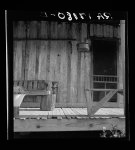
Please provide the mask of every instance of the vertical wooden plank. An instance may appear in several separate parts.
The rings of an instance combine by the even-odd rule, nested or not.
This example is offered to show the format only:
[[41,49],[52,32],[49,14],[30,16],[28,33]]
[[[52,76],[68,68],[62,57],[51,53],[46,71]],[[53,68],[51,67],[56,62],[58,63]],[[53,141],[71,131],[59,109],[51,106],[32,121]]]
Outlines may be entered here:
[[40,109],[46,111],[44,110],[48,111],[52,110],[52,95],[46,95],[45,94],[44,99],[42,99],[40,107]]
[[97,36],[97,24],[93,24],[93,36]]
[[51,81],[53,81],[54,76],[53,71],[54,70],[53,65],[53,54],[54,56],[53,51],[53,41],[50,41],[50,59],[49,72],[48,80]]
[[86,23],[82,23],[81,32],[81,42],[85,42],[87,38],[87,24]]
[[53,62],[53,81],[59,82],[57,81],[59,81],[60,67],[60,60],[57,59],[60,59],[59,55],[60,57],[60,52],[58,48],[59,43],[58,45],[58,43],[61,41],[57,42],[59,41],[54,41],[52,44],[52,56],[53,56],[51,61]]
[[57,39],[57,32],[58,34],[57,29],[57,22],[51,22],[51,27],[50,25],[51,31],[51,38],[53,39]]
[[81,94],[81,90],[80,81],[81,67],[81,54],[82,53],[78,52],[78,56],[77,65],[77,102],[80,102]]
[[70,91],[71,89],[70,93],[71,101],[70,99],[71,103],[76,103],[77,101],[77,74],[78,76],[77,71],[77,48],[76,44],[77,46],[77,41],[73,41],[72,43],[72,47],[71,62],[71,86]]
[[19,82],[19,86],[22,87],[23,87],[23,81],[21,79]]
[[103,27],[103,31],[104,37],[107,37],[107,27],[104,23]]
[[49,78],[50,68],[50,57],[51,45],[51,41],[48,41],[47,44],[47,53],[46,66],[46,80],[49,81],[49,80],[50,76]]
[[97,25],[97,31],[96,35],[99,37],[102,37],[103,35],[102,29],[102,25],[98,24]]
[[28,85],[28,81],[26,80],[24,80],[24,87],[27,91]]
[[39,41],[35,41],[36,47],[36,58],[35,62],[36,60],[35,64],[36,62],[35,67],[35,79],[38,80],[39,78],[38,79],[39,66],[39,58],[40,48],[41,42]]
[[15,43],[14,41],[14,50],[16,54],[15,53],[15,58],[14,62],[15,60],[14,64],[15,63],[14,67],[15,71],[14,69],[14,74],[15,80],[21,80],[22,78],[22,53],[24,49],[24,42],[20,41],[16,41]]
[[99,37],[100,37],[100,33],[101,35],[100,30],[100,26],[101,25],[97,24],[96,36]]
[[41,36],[41,21],[37,21],[36,26],[37,34],[37,38],[38,40]]
[[37,21],[32,21],[28,22],[27,36],[27,38],[37,38]]
[[58,22],[57,27],[57,38],[60,39],[64,38],[63,39],[65,38],[66,40],[67,33],[66,35],[67,31],[67,26],[65,25],[68,25],[64,22]]
[[82,27],[81,23],[77,23],[76,25],[76,29],[75,32],[76,30],[77,41],[80,42],[81,42],[81,31],[82,33],[81,28]]
[[61,42],[57,42],[57,54],[56,67],[57,65],[56,70],[57,70],[56,73],[56,81],[58,81],[58,93],[56,98],[56,102],[60,103],[58,102],[60,102],[61,90],[61,74],[60,70],[61,62]]
[[[35,44],[36,50],[36,54],[35,67],[35,79],[38,80],[39,78],[38,74],[39,76],[39,59],[40,51],[41,41],[39,40],[40,41],[36,40],[35,42],[36,46]],[[36,24],[36,28],[37,32],[36,30],[37,34],[37,38],[36,36],[37,39],[41,37],[40,35],[41,33],[40,29],[41,30],[40,26],[41,28],[41,23],[39,20]]]
[[46,80],[47,76],[46,78],[47,74],[47,67],[46,69],[47,65],[46,62],[47,64],[47,59],[48,51],[47,46],[48,42],[44,41],[42,41],[40,42],[39,53],[39,64],[38,75],[38,79],[41,80]]
[[28,42],[29,46],[29,58],[28,71],[28,80],[36,79],[35,78],[35,73],[36,59],[36,46],[35,41],[30,41]]
[[40,31],[39,36],[41,38],[47,38],[48,37],[47,34],[48,30],[48,26],[47,21],[41,21]]
[[50,66],[49,79],[51,81],[56,81],[56,75],[57,77],[56,73],[57,71],[55,70],[57,69],[56,66],[57,61],[56,63],[57,59],[57,41],[52,41],[51,44],[50,57]]
[[64,38],[67,39],[65,38],[70,39],[72,38],[72,24],[70,23],[66,23],[65,26],[65,31],[66,29],[65,34],[66,34]]
[[60,86],[61,90],[60,102],[66,102],[67,98],[67,63],[66,48],[66,42],[61,42],[62,45],[61,50],[61,60],[60,73],[61,75],[60,79],[61,83],[61,88]]
[[26,31],[25,33],[26,27],[25,22],[23,21],[14,21],[13,24],[13,38],[25,38],[26,36]]
[[26,42],[24,47],[22,47],[22,63],[21,74],[22,78],[21,76],[22,80],[25,79],[25,68],[26,54]]
[[114,25],[113,32],[113,36],[116,38],[118,38],[118,27],[115,27]]
[[66,46],[67,58],[67,103],[70,102],[71,102],[70,92],[71,82],[71,60],[72,48],[72,44],[70,40],[69,43],[68,41]]
[[[23,57],[24,61],[24,65],[23,68],[24,72],[24,76],[23,79],[26,80],[28,79],[28,71],[29,65],[28,67],[29,61],[29,43],[28,45],[27,40],[25,44],[25,49],[23,53],[25,53],[23,55],[24,59]],[[22,75],[23,77],[23,73],[22,71]]]
[[101,37],[103,37],[103,25],[100,25],[100,27]]
[[[28,81],[24,81],[24,87],[29,91],[31,91],[32,87],[32,81],[30,80],[26,80]],[[27,102],[33,102],[34,98],[33,100],[33,96],[25,96],[24,101]]]
[[91,68],[91,60],[90,53],[88,52],[86,53],[85,54],[85,101],[87,105],[87,111],[90,112],[93,105],[92,96],[92,94],[90,90],[91,86],[90,88],[91,84],[90,86],[91,82],[90,84],[91,80],[90,81]]
[[119,35],[120,33],[120,39],[121,41],[119,43],[118,60],[118,74],[119,80],[118,87],[119,89],[123,89],[124,90],[123,94],[124,93],[123,95],[122,95],[118,93],[118,99],[119,107],[123,107],[122,108],[124,107],[124,114],[125,112],[125,21],[123,20],[121,20],[120,23],[120,28],[119,33],[120,31]]
[[82,103],[83,103],[84,99],[84,88],[85,84],[84,86],[85,78],[85,71],[84,73],[85,69],[85,52],[81,52],[81,62],[80,75],[80,84],[81,92],[79,102]]
[[90,31],[90,36],[93,36],[94,35],[93,26],[95,25],[91,24],[90,25],[90,29],[89,33]]
[[[47,97],[43,96],[36,96],[33,100],[37,101],[35,102],[40,102],[41,105],[41,100],[43,100]],[[37,80],[37,90],[41,90],[42,89],[41,84],[42,84],[42,80]]]
[[113,35],[113,26],[111,25],[109,26],[110,30],[110,36],[112,39]]
[[32,81],[30,79],[28,82],[28,90],[31,91],[32,89]]
[[72,23],[72,30],[71,28],[72,32],[71,30],[72,33],[71,34],[73,39],[77,39],[76,29],[77,27],[76,28],[77,24],[76,23]]
[[107,26],[108,32],[108,37],[109,37],[113,36],[111,34],[111,26],[109,25]]
[[17,47],[16,49],[17,45],[17,42],[13,41],[13,54],[14,52],[13,57],[13,79],[14,81],[17,80],[17,74],[16,71],[17,73],[16,64],[16,53]]
[[37,80],[34,80],[33,87],[34,90],[38,89],[37,88]]
[[106,25],[106,36],[109,37],[110,37],[110,26],[108,25]]

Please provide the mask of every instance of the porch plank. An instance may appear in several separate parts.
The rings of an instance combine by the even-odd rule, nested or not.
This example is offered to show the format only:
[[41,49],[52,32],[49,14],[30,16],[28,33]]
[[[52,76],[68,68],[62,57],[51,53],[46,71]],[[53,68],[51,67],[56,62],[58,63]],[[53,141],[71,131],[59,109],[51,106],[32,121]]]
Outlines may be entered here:
[[78,108],[73,109],[80,115],[82,115],[82,114]]
[[[14,121],[14,132],[23,132],[28,131],[26,132],[33,131],[80,131],[97,130],[102,130],[104,126],[105,127],[108,129],[112,129],[111,128],[110,124],[114,124],[115,125],[117,123],[119,129],[125,129],[125,120],[124,118],[118,119],[119,118],[106,119],[102,119],[98,118],[100,119],[80,119],[82,120],[74,119],[69,120],[67,119],[61,119],[63,120],[54,119],[40,120],[40,121],[37,119],[28,119],[24,120],[16,119]],[[37,127],[37,123],[40,127],[38,129]]]
[[64,111],[63,113],[62,108],[58,108],[60,115],[63,115],[64,117]]
[[63,111],[65,115],[68,119],[71,119],[71,115],[70,114],[67,110],[67,108],[62,108]]
[[69,113],[71,118],[75,118],[76,116],[76,114],[70,109],[72,108],[67,108],[67,110]]
[[[33,108],[29,109],[31,108],[23,109],[21,108],[19,113],[20,117],[33,118],[47,116],[49,118],[51,118],[53,114],[53,111],[41,111],[37,109],[39,108]],[[124,116],[124,109],[122,108],[101,108],[93,115],[96,116],[102,117],[105,116],[111,117],[114,116],[118,116],[116,117]],[[87,116],[87,108],[78,108],[78,109],[82,115],[78,114],[74,109],[73,107],[73,111],[71,108],[67,108],[65,109],[66,111],[66,115],[72,117],[72,118],[74,117],[75,118],[77,116]],[[64,111],[64,110],[61,109],[63,108],[55,108],[55,110],[56,114],[54,115],[61,116],[63,117],[61,118],[66,118]]]
[[78,108],[78,110],[79,110],[81,114],[86,115],[87,115],[87,109],[84,110],[83,108]]
[[71,108],[68,108],[69,113],[74,116],[75,115],[76,115],[74,112],[74,110],[73,112]]
[[71,108],[71,109],[75,114],[76,116],[80,116],[80,112],[79,114],[77,110],[76,112],[76,108]]

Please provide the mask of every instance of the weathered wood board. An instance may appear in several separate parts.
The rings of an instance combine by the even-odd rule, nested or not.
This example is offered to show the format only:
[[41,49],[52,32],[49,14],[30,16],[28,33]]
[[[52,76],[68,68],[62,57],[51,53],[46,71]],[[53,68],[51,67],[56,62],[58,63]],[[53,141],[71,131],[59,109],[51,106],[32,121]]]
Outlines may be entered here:
[[112,124],[115,125],[117,124],[118,129],[125,130],[125,119],[111,118],[113,119],[69,119],[61,119],[63,120],[54,119],[40,120],[40,121],[37,119],[28,119],[24,120],[16,119],[14,121],[14,132],[30,132],[35,131],[33,132],[42,131],[84,131],[99,130],[103,130],[103,127],[107,127],[105,128],[108,129],[108,130],[112,128]]
[[[78,42],[85,42],[88,37],[88,31],[91,38],[92,37],[97,37],[116,38],[120,37],[119,28],[115,26],[102,24],[92,24],[88,27],[86,23],[72,23],[70,24],[66,22],[58,22],[36,21],[15,21],[13,25],[14,55],[14,80],[22,80],[20,79],[29,80],[33,79],[38,80],[45,80],[58,81],[59,83],[58,92],[56,100],[56,103],[62,106],[71,106],[76,104],[82,106],[86,106],[85,86],[90,80],[88,76],[89,75],[85,76],[86,73],[90,74],[91,70],[91,52],[86,53],[82,52],[78,52],[77,47]],[[41,101],[41,97],[37,97],[34,102]]]

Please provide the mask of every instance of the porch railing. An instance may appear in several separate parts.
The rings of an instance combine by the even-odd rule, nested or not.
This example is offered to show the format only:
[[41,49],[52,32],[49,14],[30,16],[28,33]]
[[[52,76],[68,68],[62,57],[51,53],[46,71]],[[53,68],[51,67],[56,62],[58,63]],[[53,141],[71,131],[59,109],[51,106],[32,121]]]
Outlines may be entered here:
[[[100,93],[104,93],[104,96],[108,94],[107,93],[111,90],[117,89],[118,77],[119,76],[107,75],[94,75],[92,76],[93,82],[93,89],[92,87],[91,91],[94,95],[93,94],[94,98],[93,96],[94,100],[93,98],[94,101],[98,99],[101,99],[97,97],[99,94]],[[113,98],[112,98],[110,100],[116,101],[118,100],[113,100]]]
[[108,83],[118,83],[118,76],[106,75],[95,75],[91,76],[93,77],[93,82],[96,82],[101,83],[99,82]]

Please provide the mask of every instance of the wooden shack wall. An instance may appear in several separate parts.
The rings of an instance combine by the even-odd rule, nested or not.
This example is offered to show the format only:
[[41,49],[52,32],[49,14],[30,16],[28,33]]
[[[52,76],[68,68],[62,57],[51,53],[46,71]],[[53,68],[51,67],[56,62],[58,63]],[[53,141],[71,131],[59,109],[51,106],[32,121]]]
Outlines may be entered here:
[[73,105],[82,106],[86,106],[86,97],[84,92],[85,84],[90,81],[90,75],[86,76],[89,78],[85,78],[85,73],[90,74],[91,68],[90,69],[91,53],[89,52],[86,53],[82,52],[81,53],[77,51],[77,43],[85,41],[89,37],[98,37],[115,38],[119,38],[119,28],[111,25],[97,24],[92,24],[87,28],[87,23],[74,23],[70,24],[65,22],[57,23],[59,22],[35,21],[26,21],[28,22],[21,21],[17,21],[13,23],[13,39],[14,61],[14,80],[29,80],[33,79],[38,80],[45,80],[58,81],[59,83],[57,101],[56,101],[59,106],[75,106]]

